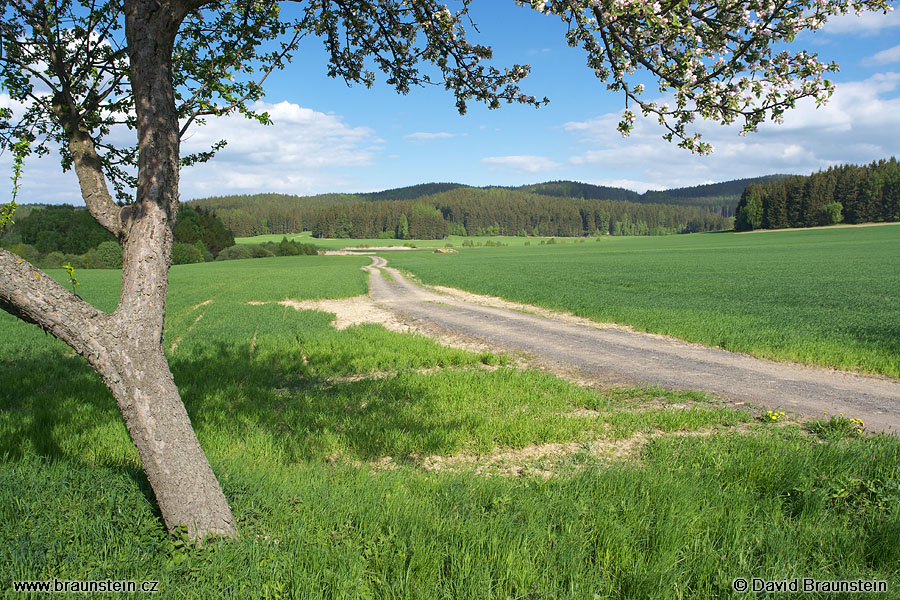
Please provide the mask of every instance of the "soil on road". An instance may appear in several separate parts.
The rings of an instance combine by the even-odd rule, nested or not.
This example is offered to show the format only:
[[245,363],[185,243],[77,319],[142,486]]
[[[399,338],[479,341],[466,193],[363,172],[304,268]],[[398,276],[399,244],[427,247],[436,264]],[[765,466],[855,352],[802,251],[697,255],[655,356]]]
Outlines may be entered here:
[[385,258],[372,256],[370,297],[376,304],[398,314],[418,331],[436,331],[499,350],[525,353],[534,363],[556,372],[577,373],[580,378],[607,384],[659,385],[669,388],[706,391],[728,400],[815,417],[838,414],[863,419],[868,430],[900,433],[900,380],[770,361],[655,335],[635,332],[619,326],[558,315],[533,307],[538,314],[510,308],[510,303],[480,297],[476,303],[471,294],[443,292],[413,283],[395,269],[388,267]]

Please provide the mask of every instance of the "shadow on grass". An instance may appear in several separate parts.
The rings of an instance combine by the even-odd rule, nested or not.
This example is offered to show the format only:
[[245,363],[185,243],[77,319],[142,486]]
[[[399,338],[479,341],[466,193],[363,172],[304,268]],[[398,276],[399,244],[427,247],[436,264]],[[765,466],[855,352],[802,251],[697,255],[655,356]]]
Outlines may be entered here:
[[[254,435],[268,439],[285,461],[325,459],[341,455],[359,459],[416,452],[435,453],[450,447],[458,447],[484,421],[479,417],[452,411],[444,403],[450,385],[470,390],[467,380],[446,382],[439,376],[422,377],[409,372],[387,377],[335,382],[326,377],[312,375],[302,367],[293,372],[290,365],[297,366],[291,358],[250,361],[238,355],[234,348],[222,343],[215,355],[189,361],[173,361],[173,371],[195,428],[201,439],[216,437],[243,440]],[[331,366],[337,372],[353,372],[348,366],[355,356],[349,353],[337,356]]]
[[[269,438],[286,460],[323,459],[343,450],[358,458],[416,451],[436,452],[470,436],[479,423],[478,417],[457,418],[446,413],[438,403],[445,394],[432,390],[429,378],[401,375],[394,377],[335,383],[297,371],[300,364],[296,357],[279,358],[274,354],[259,360],[249,360],[245,353],[226,343],[210,344],[201,357],[172,359],[171,366],[188,413],[204,447],[260,436]],[[112,468],[137,469],[134,450],[117,407],[109,391],[81,357],[63,357],[48,351],[26,362],[0,361],[0,413],[0,455],[11,461],[27,452],[52,460],[63,459]],[[341,358],[351,362],[352,353]]]

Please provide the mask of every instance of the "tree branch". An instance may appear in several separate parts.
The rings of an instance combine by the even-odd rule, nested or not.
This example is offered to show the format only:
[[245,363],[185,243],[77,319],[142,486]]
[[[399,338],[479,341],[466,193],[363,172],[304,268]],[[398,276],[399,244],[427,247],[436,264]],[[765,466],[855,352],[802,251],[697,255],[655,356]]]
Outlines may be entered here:
[[0,308],[25,321],[35,324],[45,331],[67,343],[80,354],[91,361],[102,348],[103,329],[113,317],[84,301],[29,263],[11,252],[0,248]]
[[68,147],[73,159],[74,168],[79,181],[82,197],[90,213],[100,224],[118,238],[123,234],[124,230],[119,217],[120,209],[111,196],[103,171],[103,162],[96,150],[95,143],[88,133],[75,119],[69,116],[72,107],[64,107],[57,97],[53,103],[53,111],[66,133],[68,140]]

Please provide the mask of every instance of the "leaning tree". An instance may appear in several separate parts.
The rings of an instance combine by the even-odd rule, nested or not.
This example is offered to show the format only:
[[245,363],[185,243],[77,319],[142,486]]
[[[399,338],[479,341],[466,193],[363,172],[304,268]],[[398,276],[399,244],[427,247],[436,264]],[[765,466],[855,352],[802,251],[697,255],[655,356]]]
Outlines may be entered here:
[[[473,99],[495,108],[506,102],[540,106],[548,101],[521,93],[518,85],[530,69],[518,64],[502,70],[490,65],[491,48],[469,42],[471,0],[457,0],[448,7],[434,0],[0,0],[0,86],[9,99],[0,110],[0,145],[13,156],[14,198],[0,208],[0,229],[14,218],[15,196],[27,156],[59,152],[63,169],[75,169],[87,210],[123,245],[123,278],[119,304],[112,314],[97,310],[20,257],[0,248],[0,308],[66,342],[94,368],[116,399],[168,529],[185,524],[191,537],[235,534],[234,521],[227,502],[194,433],[164,355],[162,341],[180,168],[212,157],[223,142],[204,152],[181,157],[180,139],[206,118],[238,112],[267,124],[269,116],[252,112],[252,103],[262,97],[265,77],[288,64],[303,42],[323,42],[328,54],[327,74],[371,87],[379,71],[400,94],[417,85],[441,85],[453,95],[460,114]],[[697,153],[712,150],[690,126],[697,116],[724,124],[739,122],[748,133],[766,120],[777,120],[802,97],[824,102],[834,89],[824,75],[836,68],[803,51],[791,53],[782,48],[800,31],[817,29],[832,15],[865,10],[889,10],[889,0],[508,0],[566,21],[568,43],[585,49],[588,68],[625,102],[619,130],[626,135],[634,125],[634,109],[657,118],[665,129],[665,138]],[[649,93],[633,80],[642,73],[657,82],[660,94]]]

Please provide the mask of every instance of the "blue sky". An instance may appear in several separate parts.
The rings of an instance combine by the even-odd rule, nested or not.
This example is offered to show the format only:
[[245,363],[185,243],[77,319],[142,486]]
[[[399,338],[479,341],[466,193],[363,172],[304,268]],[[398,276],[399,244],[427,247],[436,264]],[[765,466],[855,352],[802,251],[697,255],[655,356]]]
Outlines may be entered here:
[[[657,124],[639,119],[632,137],[622,138],[614,129],[623,106],[621,97],[607,92],[584,64],[584,52],[566,46],[562,22],[508,2],[474,1],[471,13],[481,33],[470,32],[472,40],[492,45],[497,65],[532,64],[532,75],[521,85],[527,94],[551,97],[545,108],[511,105],[492,111],[473,103],[465,117],[457,114],[452,96],[440,88],[416,89],[401,97],[381,80],[370,90],[326,77],[324,54],[316,39],[303,45],[293,65],[269,78],[263,109],[271,113],[275,124],[267,128],[234,116],[210,121],[205,127],[193,128],[182,147],[194,151],[225,137],[230,143],[214,161],[182,172],[181,198],[240,193],[275,192],[298,194],[369,191],[433,181],[451,181],[474,185],[515,185],[562,178],[641,190],[693,185],[772,173],[807,173],[839,163],[861,163],[900,154],[900,13],[845,16],[831,22],[821,31],[799,37],[791,47],[819,53],[821,61],[838,61],[842,71],[832,78],[839,87],[828,106],[818,109],[806,101],[786,117],[783,125],[764,125],[757,134],[741,138],[736,129],[703,124],[700,129],[717,150],[711,157],[696,156],[662,140]],[[81,203],[74,175],[61,173],[56,159],[48,158],[27,165],[20,201]],[[1,157],[0,168],[10,169],[8,157]]]

